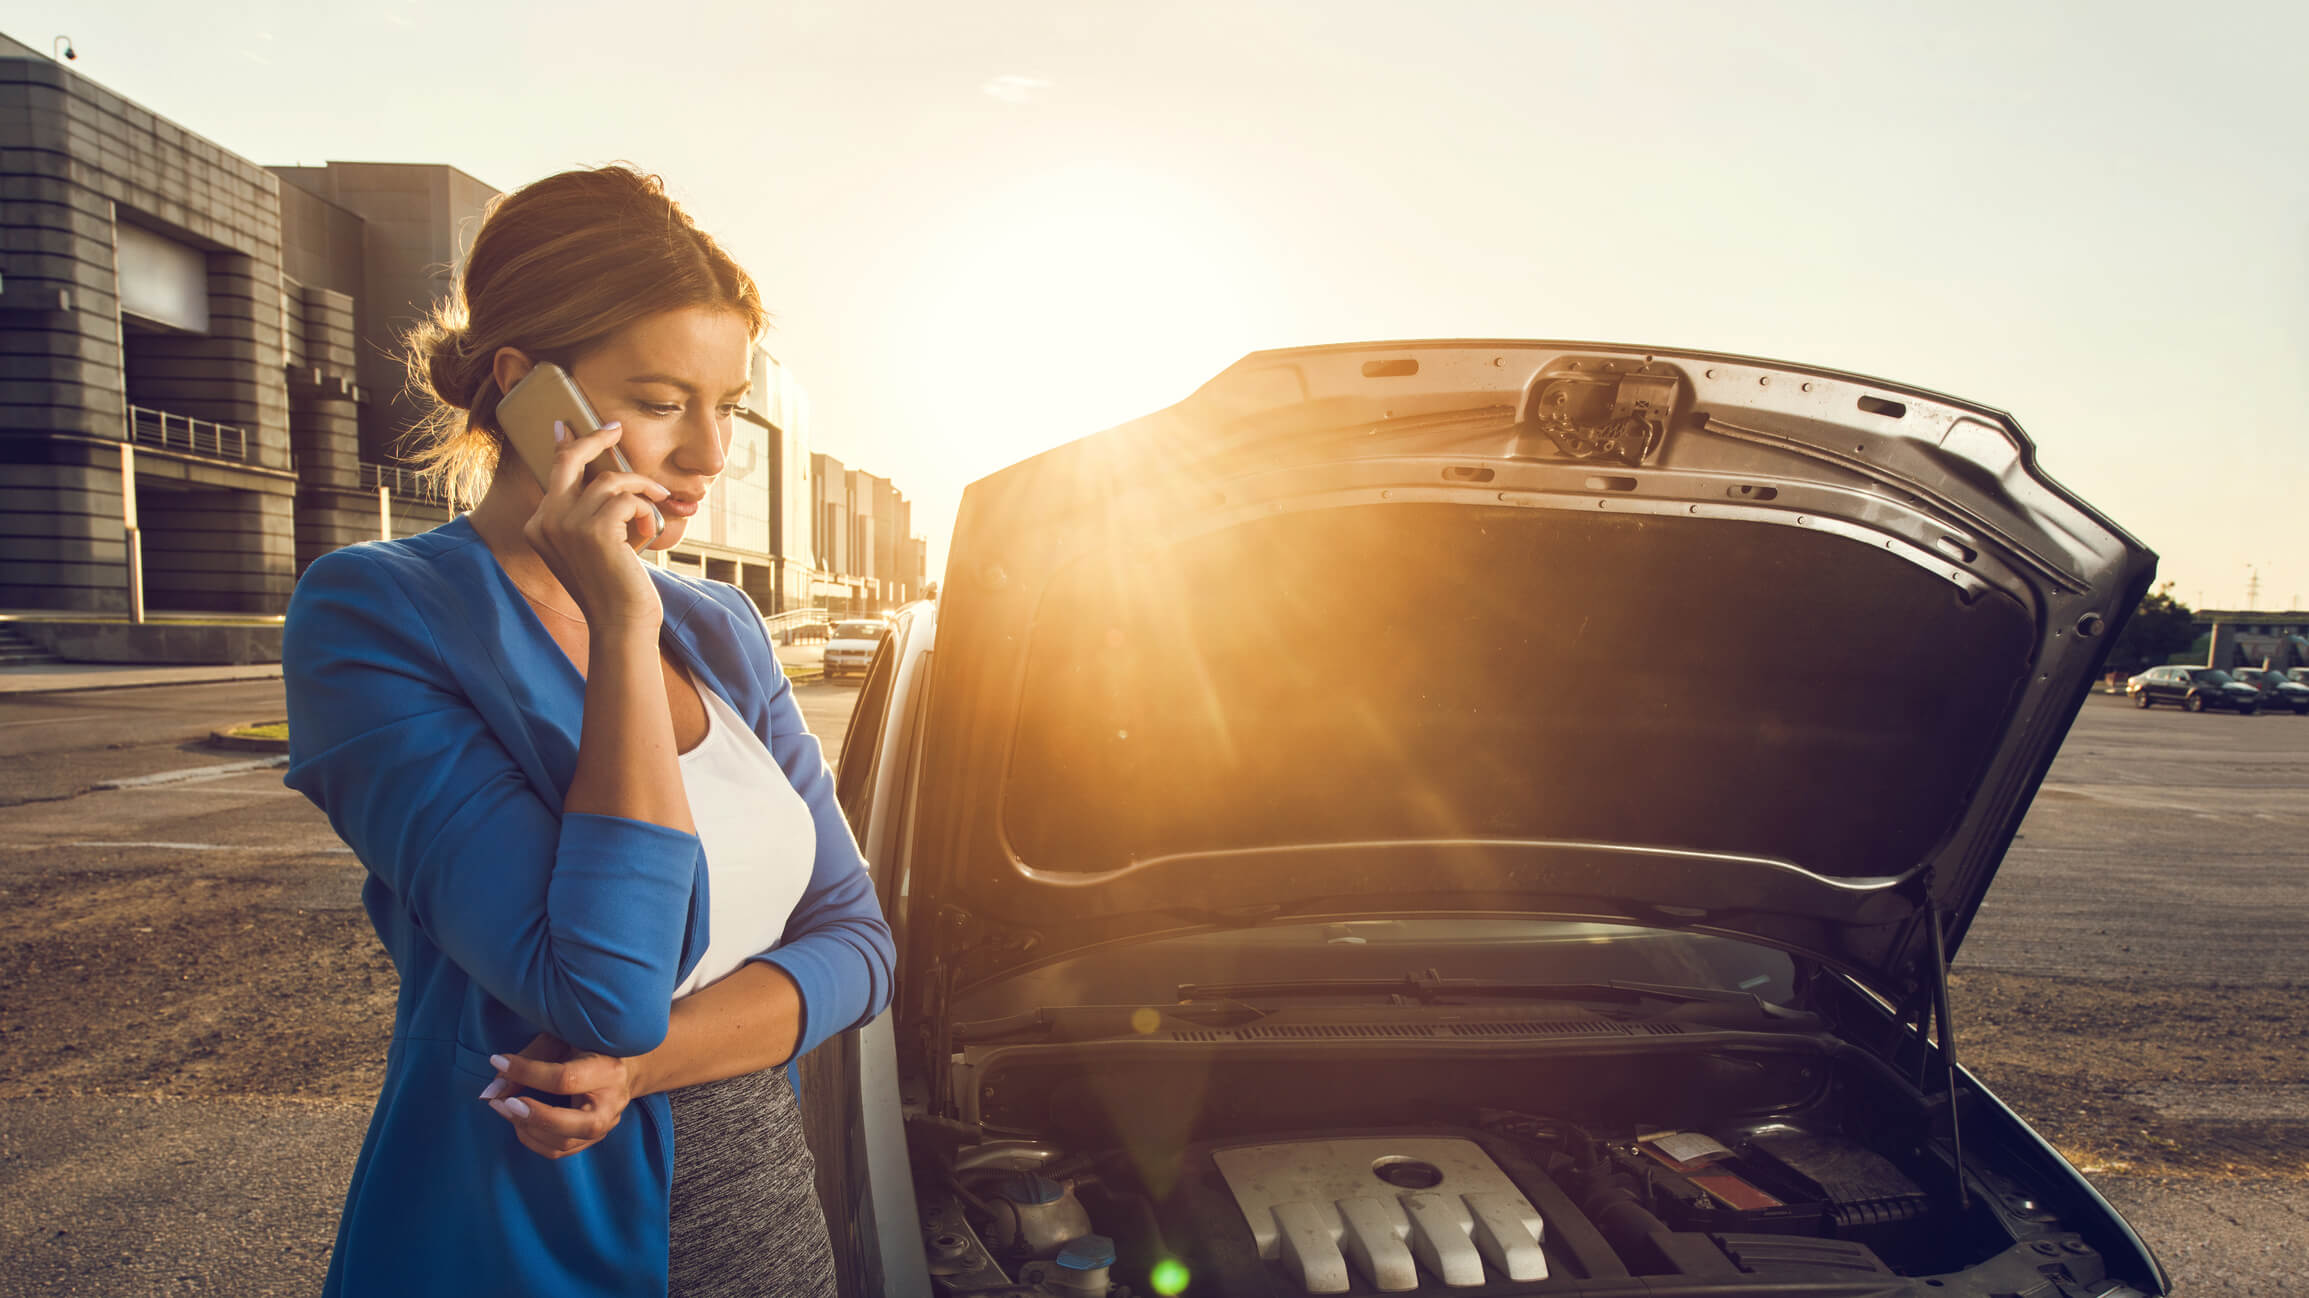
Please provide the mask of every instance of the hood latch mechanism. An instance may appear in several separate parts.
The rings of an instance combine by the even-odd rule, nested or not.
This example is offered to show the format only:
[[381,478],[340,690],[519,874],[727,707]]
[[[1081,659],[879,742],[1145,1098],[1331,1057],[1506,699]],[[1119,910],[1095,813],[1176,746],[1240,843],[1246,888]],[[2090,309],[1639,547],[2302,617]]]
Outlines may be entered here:
[[1638,468],[1660,448],[1683,391],[1681,381],[1673,370],[1648,364],[1621,370],[1621,362],[1607,361],[1591,370],[1576,362],[1566,369],[1542,372],[1526,387],[1517,414],[1514,457],[1522,459],[1563,459],[1612,462]]

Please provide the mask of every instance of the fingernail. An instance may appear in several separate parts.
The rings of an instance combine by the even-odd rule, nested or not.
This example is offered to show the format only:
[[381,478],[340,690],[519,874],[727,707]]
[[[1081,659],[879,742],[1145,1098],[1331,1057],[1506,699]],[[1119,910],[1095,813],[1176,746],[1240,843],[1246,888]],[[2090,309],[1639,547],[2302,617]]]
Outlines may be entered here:
[[566,441],[568,434],[564,421],[556,420],[553,426],[556,443]]
[[601,426],[600,431],[620,430],[623,427],[621,421],[612,421]]
[[490,1055],[489,1061],[493,1068],[501,1072],[509,1068],[509,1060],[504,1055]]
[[515,1098],[497,1102],[515,1118],[526,1118],[529,1114],[529,1108],[522,1099]]
[[505,1079],[500,1078],[488,1084],[480,1094],[478,1098],[485,1100],[493,1100],[502,1096],[509,1088]]

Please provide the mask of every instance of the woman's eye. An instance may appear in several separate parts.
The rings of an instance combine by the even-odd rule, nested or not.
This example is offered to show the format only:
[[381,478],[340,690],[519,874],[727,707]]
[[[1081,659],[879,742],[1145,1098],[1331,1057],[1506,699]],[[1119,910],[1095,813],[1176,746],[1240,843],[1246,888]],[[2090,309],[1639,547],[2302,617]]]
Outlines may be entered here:
[[736,404],[725,404],[718,409],[718,417],[725,419],[732,418],[740,407]]
[[679,408],[678,404],[664,403],[652,403],[642,402],[637,405],[646,413],[656,416],[668,416],[678,412]]

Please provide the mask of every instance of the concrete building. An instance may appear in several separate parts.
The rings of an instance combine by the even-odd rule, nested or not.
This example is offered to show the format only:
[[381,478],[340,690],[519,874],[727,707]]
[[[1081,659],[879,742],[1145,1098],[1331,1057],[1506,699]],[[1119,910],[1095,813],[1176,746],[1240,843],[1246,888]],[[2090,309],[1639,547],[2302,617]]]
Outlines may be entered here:
[[[423,412],[407,393],[397,341],[425,310],[452,293],[474,232],[497,190],[449,165],[328,162],[324,165],[270,168],[281,180],[285,312],[307,299],[323,266],[331,278],[325,288],[348,297],[355,350],[348,379],[355,397],[325,435],[301,440],[327,443],[327,467],[309,478],[300,468],[300,491],[312,502],[300,517],[299,564],[329,549],[382,534],[409,535],[437,526],[449,517],[445,500],[403,465],[401,441]],[[292,395],[302,390],[308,377],[292,369]],[[328,394],[340,388],[322,377]]]
[[847,466],[830,455],[812,455],[814,519],[813,550],[817,563],[816,602],[837,613],[880,611],[921,597],[925,586],[923,568],[926,543],[911,534],[911,504],[889,479]]
[[279,612],[296,578],[296,493],[282,303],[279,181],[271,173],[70,72],[29,47],[0,36],[0,227],[0,529],[0,607],[88,613],[130,612],[129,567],[141,559],[143,591],[155,607],[234,613]]
[[2194,617],[2207,665],[2223,668],[2245,666],[2283,668],[2309,665],[2309,611],[2198,610]]
[[741,586],[765,614],[808,606],[811,568],[809,531],[811,510],[806,391],[776,359],[757,346],[753,357],[751,386],[735,420],[725,468],[685,530],[682,544],[662,555],[664,564]]
[[406,536],[435,527],[449,518],[445,499],[402,465],[399,441],[421,412],[406,394],[395,342],[423,308],[451,291],[472,231],[497,191],[450,166],[331,162],[319,167],[277,167],[283,245],[282,312],[289,326],[288,369],[298,482],[297,555],[299,568],[332,548],[384,535]]
[[[127,101],[23,44],[0,39],[0,525],[0,609],[90,617],[153,613],[279,615],[303,566],[342,544],[424,531],[448,520],[447,502],[405,466],[403,439],[422,413],[405,391],[399,341],[410,324],[451,293],[495,189],[450,165],[359,163],[264,168]],[[740,585],[766,613],[812,605],[827,588],[857,607],[883,607],[900,588],[888,538],[907,537],[903,498],[874,478],[854,506],[844,469],[834,466],[846,527],[864,526],[830,568],[820,561],[820,507],[805,388],[759,347],[724,474],[663,564]]]

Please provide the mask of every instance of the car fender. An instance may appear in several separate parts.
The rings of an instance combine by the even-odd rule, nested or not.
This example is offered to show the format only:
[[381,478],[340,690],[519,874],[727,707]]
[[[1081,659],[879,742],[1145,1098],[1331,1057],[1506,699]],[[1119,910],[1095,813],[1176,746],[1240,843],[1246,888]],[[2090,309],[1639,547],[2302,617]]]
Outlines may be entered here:
[[2170,1294],[2171,1282],[2162,1265],[2122,1213],[2102,1195],[2074,1165],[1961,1063],[1956,1070],[1971,1101],[1966,1107],[1966,1135],[1985,1130],[2002,1146],[2021,1160],[2047,1184],[2080,1200],[2089,1211],[2079,1216],[2099,1215],[2098,1229],[2079,1229],[2081,1222],[2063,1222],[2083,1236],[2109,1261],[2111,1273],[2135,1272],[2153,1277],[2156,1294]]

